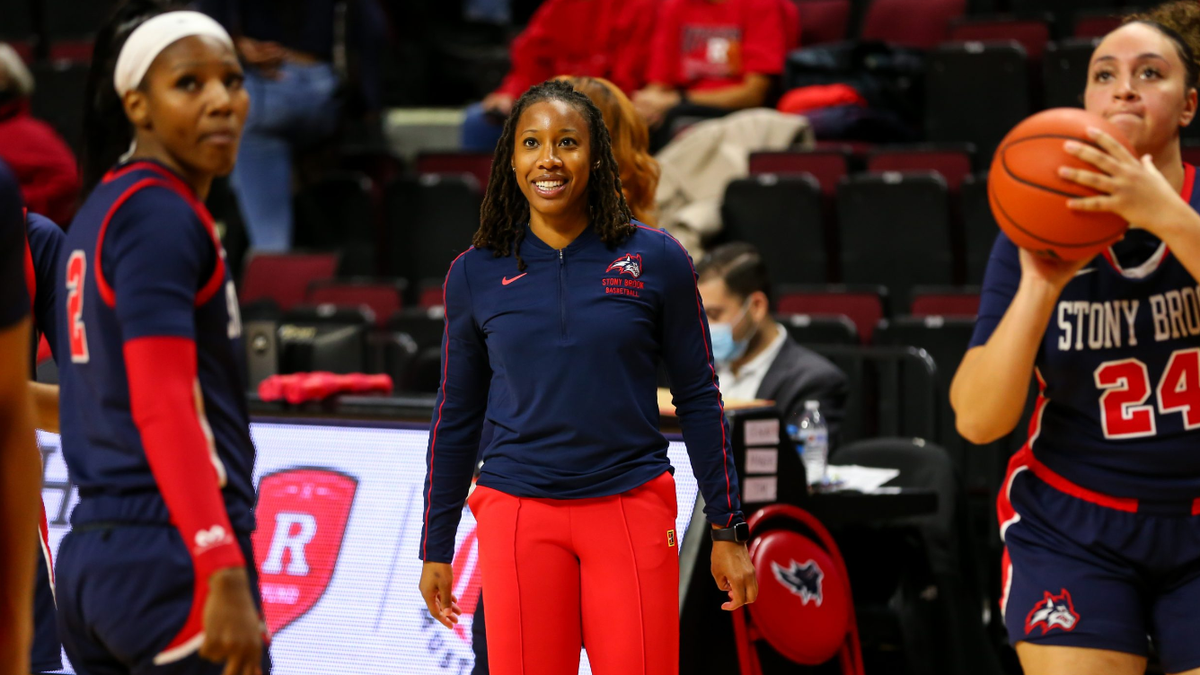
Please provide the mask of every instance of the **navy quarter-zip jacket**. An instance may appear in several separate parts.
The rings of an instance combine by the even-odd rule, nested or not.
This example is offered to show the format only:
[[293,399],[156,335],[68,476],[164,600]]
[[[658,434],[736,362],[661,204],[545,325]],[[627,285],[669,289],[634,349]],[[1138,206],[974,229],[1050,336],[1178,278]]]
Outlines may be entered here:
[[713,361],[706,317],[696,286],[696,275],[690,257],[678,242],[665,232],[636,223],[638,229],[622,244],[608,247],[590,226],[563,250],[552,249],[527,229],[519,250],[527,270],[519,271],[515,256],[495,257],[492,249],[468,249],[451,264],[444,286],[445,318],[442,377],[431,423],[420,558],[434,562],[452,562],[456,531],[471,481],[485,416],[495,427],[495,435],[484,451],[480,484],[517,497],[571,499],[610,496],[636,488],[672,468],[667,455],[668,443],[660,431],[656,384],[658,363],[665,364],[689,457],[706,504],[707,520],[725,527],[742,519],[737,479]]

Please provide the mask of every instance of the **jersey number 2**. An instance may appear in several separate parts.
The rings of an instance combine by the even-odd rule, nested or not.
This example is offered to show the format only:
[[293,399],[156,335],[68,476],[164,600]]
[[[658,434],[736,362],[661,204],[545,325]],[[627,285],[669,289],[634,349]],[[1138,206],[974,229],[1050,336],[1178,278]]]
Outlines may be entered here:
[[[1109,439],[1126,439],[1153,436],[1156,432],[1155,406],[1146,403],[1152,393],[1147,366],[1137,358],[1102,363],[1094,373],[1095,385],[1104,392],[1100,398],[1101,420],[1105,437]],[[1200,347],[1173,352],[1155,391],[1158,412],[1162,414],[1182,413],[1184,426],[1189,430],[1200,428]]]
[[87,264],[84,250],[75,250],[70,255],[66,269],[67,309],[71,360],[75,363],[87,363],[89,359],[89,354],[86,331],[83,320],[84,285]]

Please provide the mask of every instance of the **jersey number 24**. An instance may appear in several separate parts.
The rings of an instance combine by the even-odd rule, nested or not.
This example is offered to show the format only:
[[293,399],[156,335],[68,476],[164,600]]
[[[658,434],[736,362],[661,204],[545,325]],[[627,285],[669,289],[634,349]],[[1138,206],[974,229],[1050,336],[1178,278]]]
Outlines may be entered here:
[[[1100,398],[1101,421],[1105,437],[1109,439],[1127,439],[1153,436],[1157,433],[1155,405],[1146,403],[1152,394],[1148,368],[1141,360],[1130,358],[1102,363],[1094,372],[1095,385],[1104,392]],[[1158,414],[1182,413],[1184,426],[1188,430],[1200,428],[1200,347],[1175,351],[1171,356],[1155,390]]]

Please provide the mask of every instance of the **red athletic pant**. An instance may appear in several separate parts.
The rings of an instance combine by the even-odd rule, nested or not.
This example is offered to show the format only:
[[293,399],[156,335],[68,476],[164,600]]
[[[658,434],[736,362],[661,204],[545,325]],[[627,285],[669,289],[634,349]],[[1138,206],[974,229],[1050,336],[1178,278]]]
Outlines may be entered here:
[[468,502],[478,523],[479,551],[485,599],[489,666],[492,675],[574,675],[578,672],[581,645],[585,645],[594,675],[677,675],[679,646],[678,587],[679,583],[678,538],[674,531],[677,506],[673,476],[667,472],[638,488],[610,497],[567,500],[520,498],[478,485]]

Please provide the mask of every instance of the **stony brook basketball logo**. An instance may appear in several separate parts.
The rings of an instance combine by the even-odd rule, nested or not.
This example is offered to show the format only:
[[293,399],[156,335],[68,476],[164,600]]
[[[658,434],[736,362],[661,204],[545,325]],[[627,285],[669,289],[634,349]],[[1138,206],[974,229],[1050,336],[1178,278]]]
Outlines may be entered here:
[[821,606],[823,599],[822,588],[823,572],[815,561],[810,559],[803,564],[791,559],[789,567],[784,567],[772,560],[771,567],[774,575],[780,584],[802,599],[802,605],[806,605],[812,600],[816,606]]
[[[605,275],[616,271],[617,277],[602,277],[602,284],[606,295],[613,295],[634,298],[640,297],[640,292],[645,289],[645,282],[638,280],[643,272],[642,258],[640,254],[633,254],[627,253],[614,261],[605,269]],[[623,274],[628,275],[633,278],[624,278]]]
[[1072,599],[1069,592],[1062,588],[1060,594],[1056,595],[1045,590],[1043,600],[1036,604],[1029,614],[1026,621],[1026,633],[1031,634],[1035,628],[1041,627],[1041,635],[1045,635],[1050,630],[1057,628],[1070,632],[1075,628],[1080,618],[1074,609]]
[[277,472],[263,477],[260,482],[257,512],[258,528],[253,536],[256,562],[259,572],[264,611],[270,633],[277,633],[312,609],[328,587],[335,569],[358,484],[357,479],[332,470],[315,468],[297,468]]
[[642,259],[640,254],[632,254],[626,253],[625,255],[612,262],[606,270],[605,274],[616,270],[620,274],[629,274],[635,279],[641,276],[642,272]]

